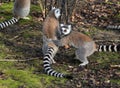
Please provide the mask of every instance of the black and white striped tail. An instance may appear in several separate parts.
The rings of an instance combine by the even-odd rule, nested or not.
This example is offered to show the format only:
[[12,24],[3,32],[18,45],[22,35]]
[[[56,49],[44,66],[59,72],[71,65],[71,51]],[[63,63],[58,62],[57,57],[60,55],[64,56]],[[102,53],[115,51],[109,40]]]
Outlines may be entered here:
[[13,17],[13,18],[7,21],[1,22],[0,25],[0,29],[2,29],[9,26],[10,25],[14,24],[18,22],[18,19]]
[[60,78],[63,78],[72,79],[73,77],[69,75],[66,75],[62,73],[57,72],[51,68],[51,59],[53,55],[54,51],[55,50],[51,47],[49,48],[48,49],[44,57],[43,66],[44,64],[44,69],[46,73],[46,74]]
[[116,45],[99,45],[98,51],[100,52],[104,51],[104,52],[108,51],[109,52],[120,52],[120,44]]

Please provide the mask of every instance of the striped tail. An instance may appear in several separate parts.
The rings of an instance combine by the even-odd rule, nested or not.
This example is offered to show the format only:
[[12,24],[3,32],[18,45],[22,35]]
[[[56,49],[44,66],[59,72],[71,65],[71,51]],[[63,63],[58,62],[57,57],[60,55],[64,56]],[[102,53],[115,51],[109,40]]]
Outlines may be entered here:
[[13,17],[13,18],[7,21],[1,22],[0,25],[0,29],[2,29],[9,26],[10,25],[14,24],[18,22],[18,19]]
[[100,52],[104,51],[105,53],[106,51],[113,52],[120,52],[120,44],[116,45],[99,45],[98,51]]
[[46,74],[60,78],[63,78],[72,79],[73,77],[69,75],[66,75],[62,73],[57,72],[51,68],[50,63],[51,65],[51,59],[53,55],[54,51],[55,50],[51,47],[49,48],[48,49],[46,54],[45,54],[43,63],[45,72],[46,72]]

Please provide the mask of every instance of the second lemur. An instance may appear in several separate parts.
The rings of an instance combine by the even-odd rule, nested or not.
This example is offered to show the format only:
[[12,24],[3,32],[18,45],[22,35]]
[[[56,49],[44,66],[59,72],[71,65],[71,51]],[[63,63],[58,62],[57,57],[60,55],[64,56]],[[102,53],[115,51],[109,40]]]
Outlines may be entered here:
[[55,40],[54,43],[58,46],[67,46],[65,45],[69,46],[72,46],[76,48],[75,55],[76,53],[76,59],[80,60],[82,63],[81,62],[80,66],[84,66],[88,64],[89,62],[87,58],[87,57],[91,55],[96,51],[113,51],[115,52],[120,51],[120,44],[116,45],[97,45],[99,46],[97,49],[97,46],[93,40],[88,36],[82,33],[75,31],[72,30],[71,25],[67,25],[61,24],[60,29],[62,38],[59,40]]
[[14,17],[7,21],[1,22],[0,25],[0,29],[2,29],[10,25],[17,23],[20,18],[24,18],[29,14],[30,10],[30,2],[32,1],[28,0],[15,0],[13,9],[13,13]]

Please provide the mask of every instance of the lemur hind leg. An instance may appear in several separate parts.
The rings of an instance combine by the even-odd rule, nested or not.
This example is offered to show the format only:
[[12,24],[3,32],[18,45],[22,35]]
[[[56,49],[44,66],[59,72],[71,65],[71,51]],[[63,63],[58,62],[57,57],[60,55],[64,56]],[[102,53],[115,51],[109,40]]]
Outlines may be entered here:
[[53,47],[54,51],[53,58],[52,59],[53,63],[55,63],[57,62],[53,59],[58,51],[58,47]]
[[42,52],[44,56],[46,52],[47,52],[48,46],[47,44],[43,44],[42,47]]
[[76,55],[76,59],[80,60],[82,63],[78,66],[84,66],[88,64],[89,62],[87,59],[85,49],[84,48],[81,48],[77,49],[75,53]]

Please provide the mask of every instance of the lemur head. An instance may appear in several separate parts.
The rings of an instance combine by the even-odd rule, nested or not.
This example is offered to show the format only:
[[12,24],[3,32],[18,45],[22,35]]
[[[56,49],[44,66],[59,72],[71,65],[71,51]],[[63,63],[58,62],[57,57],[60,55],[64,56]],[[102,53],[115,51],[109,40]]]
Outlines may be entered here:
[[53,16],[58,19],[60,17],[61,13],[60,9],[58,8],[52,7],[51,12],[50,10],[49,16]]
[[65,36],[71,33],[72,30],[71,25],[60,24],[60,30],[62,35]]

